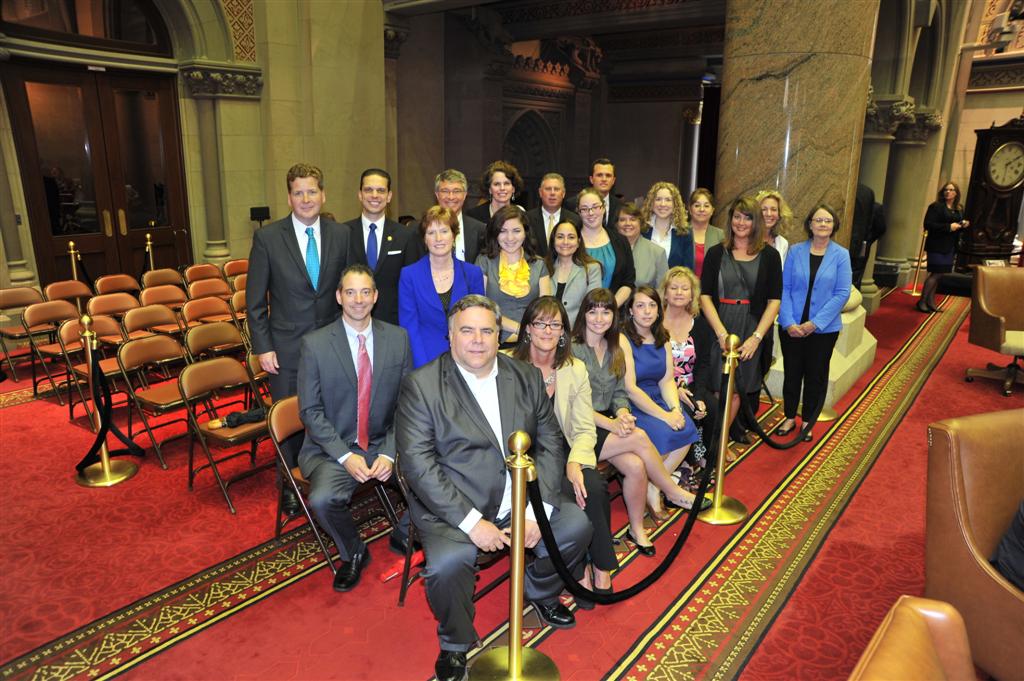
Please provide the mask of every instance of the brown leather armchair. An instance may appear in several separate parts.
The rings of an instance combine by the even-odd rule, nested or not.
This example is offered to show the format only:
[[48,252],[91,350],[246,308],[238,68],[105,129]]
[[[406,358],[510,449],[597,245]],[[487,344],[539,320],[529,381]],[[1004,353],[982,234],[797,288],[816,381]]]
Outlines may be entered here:
[[1013,362],[1003,367],[989,362],[986,369],[967,369],[965,380],[969,382],[978,376],[1002,381],[1003,395],[1010,396],[1015,382],[1024,383],[1024,368],[1020,363],[1024,358],[1024,307],[1021,303],[1021,297],[1024,290],[1024,268],[996,267],[978,267],[974,275],[969,342],[1013,357]]
[[850,681],[887,680],[898,681],[942,679],[975,679],[967,632],[962,618],[955,608],[944,602],[905,595],[900,597],[879,626],[850,676]]
[[1024,493],[1024,408],[949,419],[931,424],[928,429],[929,449],[927,492],[926,564],[926,597],[949,602],[961,613],[966,624],[975,664],[997,679],[1007,680],[1024,678],[1024,594],[994,569],[989,562],[1001,538],[1009,527]]

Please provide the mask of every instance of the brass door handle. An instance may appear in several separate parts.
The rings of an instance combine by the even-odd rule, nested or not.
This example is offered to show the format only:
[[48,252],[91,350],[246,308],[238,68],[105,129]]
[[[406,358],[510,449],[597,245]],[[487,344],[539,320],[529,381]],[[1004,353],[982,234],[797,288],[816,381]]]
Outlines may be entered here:
[[117,212],[118,212],[118,217],[119,229],[121,236],[127,236],[128,232],[126,220],[126,214],[123,208],[119,208]]
[[105,234],[108,238],[113,236],[113,231],[110,211],[106,209],[102,210],[104,229]]

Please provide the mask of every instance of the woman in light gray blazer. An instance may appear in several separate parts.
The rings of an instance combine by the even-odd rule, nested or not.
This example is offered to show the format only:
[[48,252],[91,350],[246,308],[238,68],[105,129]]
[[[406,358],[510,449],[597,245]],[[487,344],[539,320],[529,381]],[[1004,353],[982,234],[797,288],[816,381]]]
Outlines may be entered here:
[[579,226],[569,221],[564,221],[555,226],[550,235],[546,259],[547,269],[550,275],[555,296],[563,305],[567,311],[570,324],[574,323],[583,297],[591,290],[602,287],[602,264],[587,254]]
[[616,229],[629,243],[632,251],[636,275],[636,286],[647,286],[656,288],[664,278],[668,270],[668,258],[665,250],[648,239],[643,237],[641,231],[642,222],[640,209],[630,202],[621,203]]

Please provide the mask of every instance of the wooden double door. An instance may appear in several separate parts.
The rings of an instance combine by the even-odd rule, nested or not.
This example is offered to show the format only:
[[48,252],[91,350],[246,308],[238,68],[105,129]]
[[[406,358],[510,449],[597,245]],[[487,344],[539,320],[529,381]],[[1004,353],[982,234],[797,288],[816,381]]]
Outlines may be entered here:
[[155,267],[177,267],[192,262],[174,75],[108,71],[94,67],[56,66],[13,62],[4,71],[3,82],[9,108],[28,211],[37,266],[42,284],[71,277],[68,243],[73,241],[85,264],[81,279],[113,273],[141,274],[146,262],[146,233],[151,234]]

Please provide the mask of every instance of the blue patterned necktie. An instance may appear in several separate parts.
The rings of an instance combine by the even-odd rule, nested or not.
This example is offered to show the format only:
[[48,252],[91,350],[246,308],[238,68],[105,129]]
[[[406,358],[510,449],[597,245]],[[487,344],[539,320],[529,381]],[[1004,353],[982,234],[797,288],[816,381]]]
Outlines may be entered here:
[[319,273],[320,267],[319,257],[313,228],[308,226],[305,230],[308,238],[306,250],[306,267],[313,289],[316,290],[318,286]]
[[376,235],[376,224],[372,222],[369,226],[369,236],[366,249],[367,263],[371,270],[375,270],[378,258],[378,249]]

